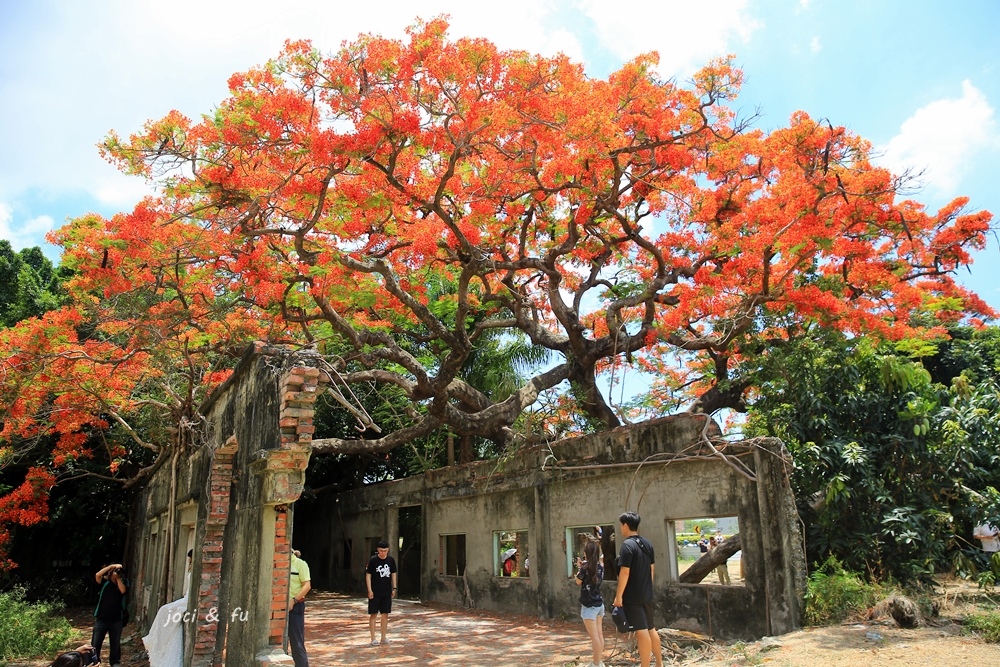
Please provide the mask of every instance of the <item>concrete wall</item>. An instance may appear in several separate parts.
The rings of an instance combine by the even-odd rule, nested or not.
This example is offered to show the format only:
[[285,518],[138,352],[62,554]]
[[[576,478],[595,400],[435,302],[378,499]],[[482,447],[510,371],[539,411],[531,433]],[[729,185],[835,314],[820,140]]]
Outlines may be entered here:
[[[682,415],[556,443],[550,448],[521,451],[511,461],[486,461],[432,471],[420,476],[371,486],[298,507],[295,526],[297,545],[307,554],[332,554],[331,559],[310,559],[315,587],[361,593],[371,537],[387,538],[395,555],[397,548],[396,518],[401,507],[420,505],[423,519],[421,599],[457,606],[473,603],[479,608],[570,618],[578,616],[578,592],[568,567],[575,548],[567,527],[617,524],[617,516],[626,509],[638,510],[642,518],[640,532],[654,543],[657,559],[657,621],[663,626],[699,631],[721,638],[752,638],[791,631],[801,626],[805,580],[804,559],[792,495],[783,465],[787,462],[781,443],[775,440],[727,446],[758,478],[752,481],[699,445],[706,418]],[[729,586],[677,584],[674,527],[676,519],[738,516],[742,542],[745,585]],[[496,531],[527,531],[531,567],[528,577],[497,577],[493,536]],[[464,534],[467,567],[465,577],[443,574],[441,535]],[[605,600],[611,603],[615,582],[605,582]]]

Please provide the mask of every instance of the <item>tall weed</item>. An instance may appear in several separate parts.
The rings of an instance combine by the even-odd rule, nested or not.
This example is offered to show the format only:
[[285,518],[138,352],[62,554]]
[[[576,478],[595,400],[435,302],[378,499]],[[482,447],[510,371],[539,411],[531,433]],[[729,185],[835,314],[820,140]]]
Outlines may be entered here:
[[62,605],[44,602],[38,603],[25,602],[23,588],[16,588],[9,591],[0,593],[0,657],[5,661],[14,659],[53,655],[66,645],[74,632],[67,619],[58,615]]
[[992,643],[1000,643],[1000,612],[995,611],[972,614],[964,620],[964,627],[970,631],[980,635],[984,641]]
[[855,573],[847,571],[835,557],[831,556],[821,567],[810,575],[807,587],[806,600],[806,622],[811,625],[824,625],[838,623],[861,614],[875,605],[884,594],[884,590],[880,585],[866,583]]

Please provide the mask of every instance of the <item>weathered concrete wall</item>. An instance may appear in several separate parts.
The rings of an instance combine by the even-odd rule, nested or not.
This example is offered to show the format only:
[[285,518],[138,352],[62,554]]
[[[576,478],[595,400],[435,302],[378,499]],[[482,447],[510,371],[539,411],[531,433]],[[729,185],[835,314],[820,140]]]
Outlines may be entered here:
[[[311,450],[312,406],[321,384],[316,355],[257,346],[247,351],[234,373],[200,408],[205,423],[193,448],[155,473],[134,513],[134,525],[147,527],[136,535],[131,551],[136,570],[137,624],[146,631],[161,603],[180,598],[186,549],[193,548],[192,585],[188,600],[189,623],[185,624],[185,666],[223,665],[223,654],[228,665],[292,664],[282,650],[287,610],[289,558],[289,507],[300,495]],[[167,563],[174,564],[175,575],[167,577]],[[177,519],[171,521],[171,506]]]
[[[571,574],[573,544],[567,544],[567,527],[617,524],[617,516],[626,509],[636,509],[642,517],[640,531],[657,549],[657,619],[660,624],[705,632],[721,638],[752,638],[791,631],[801,626],[805,570],[794,505],[783,466],[783,446],[774,440],[727,447],[758,477],[755,483],[700,446],[705,417],[682,415],[556,443],[551,448],[522,451],[506,462],[485,461],[428,472],[422,476],[370,486],[302,507],[296,518],[297,542],[306,553],[339,553],[332,545],[352,544],[351,557],[311,564],[315,586],[361,593],[371,537],[387,538],[396,553],[395,521],[400,507],[420,505],[424,522],[421,599],[457,606],[468,603],[465,583],[477,608],[514,611],[548,617],[576,617],[578,591]],[[745,586],[684,585],[677,582],[673,524],[676,519],[737,515],[743,544]],[[527,531],[531,576],[516,578],[495,576],[493,533],[497,531]],[[441,535],[465,535],[466,577],[443,575]],[[605,601],[613,599],[615,582],[605,582]]]

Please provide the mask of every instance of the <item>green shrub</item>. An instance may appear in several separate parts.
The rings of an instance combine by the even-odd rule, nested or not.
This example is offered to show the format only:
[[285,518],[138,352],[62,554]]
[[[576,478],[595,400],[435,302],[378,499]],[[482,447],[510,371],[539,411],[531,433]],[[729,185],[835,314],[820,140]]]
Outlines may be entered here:
[[47,603],[31,603],[24,601],[24,588],[16,588],[11,591],[0,593],[0,656],[4,661],[13,659],[46,656],[50,657],[64,647],[71,638],[73,631],[67,619],[56,614],[61,608],[59,604]]
[[978,613],[968,616],[964,622],[964,627],[970,631],[979,635],[986,641],[992,643],[1000,643],[1000,612],[994,611]]
[[980,588],[994,588],[1000,580],[1000,552],[994,552],[989,560],[987,568],[983,571],[978,573],[977,578],[978,584]]
[[831,556],[821,567],[810,575],[806,595],[806,623],[813,625],[821,625],[838,623],[860,614],[873,606],[884,593],[880,585],[864,583],[857,574],[845,570],[838,560]]

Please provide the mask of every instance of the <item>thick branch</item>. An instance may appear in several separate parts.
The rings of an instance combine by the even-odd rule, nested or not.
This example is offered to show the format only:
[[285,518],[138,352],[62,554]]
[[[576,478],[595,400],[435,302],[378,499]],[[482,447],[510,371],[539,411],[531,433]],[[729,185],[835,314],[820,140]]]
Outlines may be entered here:
[[718,544],[714,550],[708,552],[681,574],[678,579],[679,583],[694,584],[699,583],[718,566],[724,563],[737,552],[741,550],[741,539],[738,533]]
[[389,434],[381,438],[372,440],[331,438],[313,440],[312,447],[314,452],[319,453],[354,454],[367,453],[386,452],[406,443],[430,433],[441,425],[440,421],[431,416],[425,416],[421,421],[411,426]]

